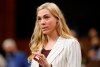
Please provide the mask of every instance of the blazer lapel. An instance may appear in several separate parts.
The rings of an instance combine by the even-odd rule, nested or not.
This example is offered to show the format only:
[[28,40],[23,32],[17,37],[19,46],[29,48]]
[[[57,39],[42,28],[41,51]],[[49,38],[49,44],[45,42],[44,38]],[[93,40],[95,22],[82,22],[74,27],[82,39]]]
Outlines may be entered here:
[[61,50],[62,51],[64,47],[63,48],[64,38],[61,37],[60,36],[54,46],[50,52],[47,57],[48,62],[51,63],[56,57],[60,52],[61,54]]

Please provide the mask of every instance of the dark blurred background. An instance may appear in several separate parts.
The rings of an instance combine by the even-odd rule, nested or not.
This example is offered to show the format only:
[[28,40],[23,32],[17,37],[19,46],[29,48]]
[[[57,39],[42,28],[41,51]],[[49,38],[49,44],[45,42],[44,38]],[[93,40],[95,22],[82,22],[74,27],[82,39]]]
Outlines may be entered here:
[[27,54],[28,55],[30,54],[29,43],[31,36],[32,35],[35,23],[36,12],[36,8],[43,3],[48,2],[53,2],[57,4],[62,11],[66,19],[68,25],[70,29],[73,29],[78,32],[77,33],[79,37],[82,48],[83,46],[83,51],[84,55],[87,55],[84,57],[87,57],[88,44],[88,40],[83,38],[86,37],[90,28],[96,28],[96,29],[100,34],[99,24],[100,20],[99,19],[99,15],[100,11],[99,2],[95,0],[91,1],[78,1],[74,0],[76,1],[60,0],[46,0],[48,1],[44,0],[0,0],[0,45],[2,45],[3,40],[5,40],[7,38],[14,38],[16,41],[18,45],[19,49],[25,51]]
[[[67,23],[68,24],[70,28],[76,29],[78,31],[79,35],[83,36],[87,34],[86,33],[90,27],[96,27],[98,30],[99,25],[98,24],[99,20],[98,16],[99,18],[99,3],[95,1],[74,1],[58,0],[48,0],[49,2],[53,2],[57,4],[59,6],[63,13],[66,19]],[[41,0],[17,0],[17,18],[16,31],[17,37],[22,38],[30,38],[31,35],[34,27],[35,19],[36,12],[35,12],[37,7],[41,4],[47,1],[43,0],[45,1]]]

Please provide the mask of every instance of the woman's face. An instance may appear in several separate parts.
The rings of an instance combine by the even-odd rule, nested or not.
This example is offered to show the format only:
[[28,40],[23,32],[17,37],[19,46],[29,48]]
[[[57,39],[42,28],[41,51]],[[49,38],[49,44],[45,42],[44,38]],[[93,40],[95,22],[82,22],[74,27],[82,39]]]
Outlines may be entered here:
[[50,10],[45,9],[41,9],[43,10],[38,11],[37,18],[39,25],[43,33],[48,35],[56,31],[57,33],[56,29],[57,25],[57,19],[48,11]]

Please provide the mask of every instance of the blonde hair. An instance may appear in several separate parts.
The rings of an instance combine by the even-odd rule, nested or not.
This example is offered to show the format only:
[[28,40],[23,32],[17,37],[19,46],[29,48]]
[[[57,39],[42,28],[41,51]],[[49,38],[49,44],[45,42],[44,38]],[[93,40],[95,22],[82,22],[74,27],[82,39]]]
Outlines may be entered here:
[[[60,36],[66,38],[71,38],[72,36],[70,31],[67,25],[66,24],[65,18],[64,17],[62,13],[56,4],[52,3],[48,3],[48,2],[43,4],[37,8],[37,15],[39,11],[43,9],[45,9],[49,10],[52,15],[58,19],[58,24],[57,31],[59,35]],[[34,31],[31,38],[30,44],[30,48],[31,52],[37,52],[42,51],[40,50],[44,47],[42,46],[46,46],[44,45],[46,44],[48,40],[47,41],[47,36],[44,34],[42,32],[40,28],[38,23],[38,19],[36,17],[36,22]],[[29,60],[32,60],[32,58],[30,55]]]

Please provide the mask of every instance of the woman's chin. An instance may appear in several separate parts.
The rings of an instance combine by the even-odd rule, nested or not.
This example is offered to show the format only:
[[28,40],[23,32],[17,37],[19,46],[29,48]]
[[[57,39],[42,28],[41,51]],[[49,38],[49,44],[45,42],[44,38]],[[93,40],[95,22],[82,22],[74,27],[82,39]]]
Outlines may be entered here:
[[48,35],[50,33],[46,31],[43,31],[43,35],[44,34]]

